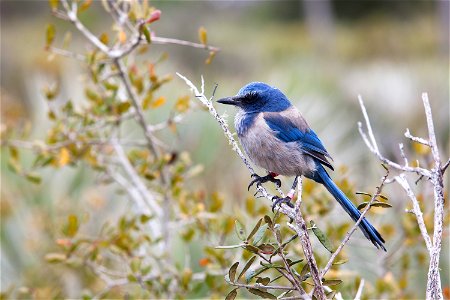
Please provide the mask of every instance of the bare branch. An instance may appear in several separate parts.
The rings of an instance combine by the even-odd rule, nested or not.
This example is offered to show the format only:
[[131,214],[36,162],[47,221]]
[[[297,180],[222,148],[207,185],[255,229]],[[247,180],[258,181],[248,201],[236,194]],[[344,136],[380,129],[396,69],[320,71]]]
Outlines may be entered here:
[[220,48],[208,45],[201,44],[188,41],[170,38],[160,37],[156,36],[152,36],[151,41],[152,43],[157,44],[173,44],[192,47],[196,48],[205,49],[211,51],[217,52],[220,51]]
[[414,136],[412,136],[409,130],[409,128],[407,128],[404,134],[406,138],[408,138],[413,141],[427,146],[430,146],[430,143],[426,140],[422,138]]
[[423,168],[417,167],[403,166],[388,159],[383,156],[380,152],[376,141],[374,136],[368,115],[361,96],[358,96],[359,101],[365,120],[368,133],[369,137],[365,134],[362,128],[362,123],[358,121],[358,127],[360,134],[370,151],[376,155],[380,161],[389,166],[400,171],[413,172],[426,177],[429,178],[432,176],[430,171]]
[[427,247],[428,251],[431,251],[432,247],[432,243],[426,227],[424,221],[422,212],[419,203],[408,182],[404,174],[401,174],[401,175],[394,177],[395,181],[399,183],[402,188],[404,189],[411,201],[413,205],[413,210],[411,211],[415,214],[419,227],[420,231]]
[[142,196],[145,202],[152,212],[153,211],[158,216],[162,215],[161,209],[152,195],[144,184],[134,168],[131,164],[122,147],[119,143],[114,143],[113,145],[118,158],[122,166],[130,178],[132,183],[137,189]]

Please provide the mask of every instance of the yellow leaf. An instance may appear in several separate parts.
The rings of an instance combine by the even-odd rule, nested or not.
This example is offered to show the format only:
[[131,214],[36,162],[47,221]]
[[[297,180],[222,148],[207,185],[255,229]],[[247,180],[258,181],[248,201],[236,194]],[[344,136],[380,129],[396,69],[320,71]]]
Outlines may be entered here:
[[48,24],[46,32],[46,47],[49,48],[53,42],[55,38],[56,32],[55,26],[52,24]]
[[122,30],[120,30],[118,34],[118,38],[121,44],[125,44],[127,37],[126,33]]
[[214,58],[216,54],[216,51],[210,51],[208,58],[205,60],[205,64],[207,64],[207,65],[211,63]]
[[430,148],[428,146],[418,143],[413,143],[413,148],[416,153],[421,155],[425,155],[429,153],[430,153]]
[[107,34],[106,33],[102,33],[100,36],[100,38],[99,38],[102,43],[106,45],[108,44],[109,40],[109,38]]
[[59,0],[49,0],[49,4],[52,10],[53,11],[54,11],[58,8]]
[[68,149],[64,147],[60,149],[58,161],[58,166],[61,167],[65,166],[66,165],[70,162],[70,153]]
[[161,96],[151,103],[151,108],[156,108],[162,106],[166,101],[165,97]]
[[186,95],[179,98],[178,99],[175,105],[175,108],[180,112],[184,112],[188,110],[190,105],[189,100],[190,100],[189,96]]
[[80,6],[79,11],[82,12],[86,10],[91,6],[92,2],[92,0],[85,0]]
[[205,45],[207,44],[207,32],[205,28],[204,27],[200,27],[198,32],[199,36],[199,39],[202,44]]

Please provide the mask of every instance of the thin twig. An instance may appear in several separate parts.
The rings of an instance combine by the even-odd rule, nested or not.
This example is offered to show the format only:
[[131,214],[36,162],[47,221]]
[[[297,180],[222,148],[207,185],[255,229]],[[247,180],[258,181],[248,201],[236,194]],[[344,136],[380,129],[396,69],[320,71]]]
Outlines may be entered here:
[[401,187],[405,190],[413,205],[413,209],[412,211],[416,217],[419,228],[422,236],[425,242],[428,251],[432,251],[432,243],[429,235],[423,218],[423,214],[418,201],[409,184],[404,174],[400,174],[399,176],[394,176],[394,180],[399,183]]
[[368,133],[368,137],[362,128],[362,123],[358,121],[358,127],[360,134],[369,150],[377,156],[379,160],[388,165],[398,170],[409,172],[413,172],[426,177],[429,178],[432,176],[430,171],[423,168],[418,167],[402,166],[384,157],[380,152],[376,141],[374,136],[368,115],[361,96],[358,96],[359,101],[360,105],[365,121]]
[[357,292],[355,296],[354,300],[360,300],[361,298],[362,292],[364,287],[365,281],[364,279],[361,279]]
[[173,44],[192,47],[196,48],[205,49],[211,51],[217,52],[220,51],[220,48],[208,45],[193,42],[182,40],[170,38],[160,37],[156,36],[152,36],[151,38],[151,42],[157,44]]

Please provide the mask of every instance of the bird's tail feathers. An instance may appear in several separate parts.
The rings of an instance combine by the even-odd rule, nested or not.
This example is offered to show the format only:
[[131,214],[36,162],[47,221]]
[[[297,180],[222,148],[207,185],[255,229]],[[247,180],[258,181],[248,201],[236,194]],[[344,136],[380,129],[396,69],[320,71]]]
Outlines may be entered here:
[[[361,214],[359,210],[355,206],[346,196],[336,185],[332,180],[326,171],[320,164],[318,167],[317,177],[313,179],[323,184],[339,203],[355,222],[360,218]],[[383,244],[385,241],[377,230],[370,224],[368,220],[364,217],[360,223],[359,227],[365,236],[378,248],[380,248],[386,251],[386,249]]]

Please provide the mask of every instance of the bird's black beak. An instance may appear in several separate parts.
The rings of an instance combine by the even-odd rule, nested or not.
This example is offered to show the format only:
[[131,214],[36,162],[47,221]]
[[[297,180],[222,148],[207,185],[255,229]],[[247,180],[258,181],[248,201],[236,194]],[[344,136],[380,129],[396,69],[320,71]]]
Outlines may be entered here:
[[218,103],[229,105],[234,105],[235,107],[238,103],[237,99],[234,97],[227,97],[217,100]]

